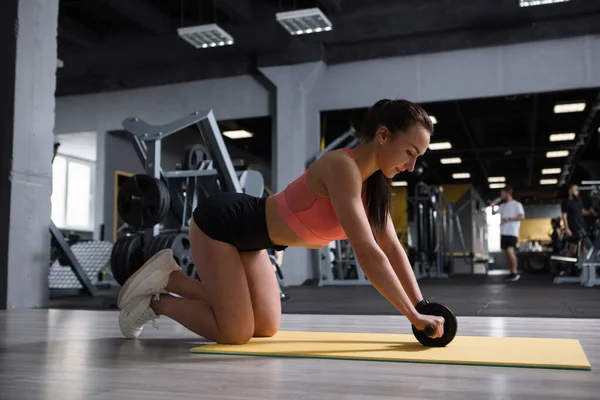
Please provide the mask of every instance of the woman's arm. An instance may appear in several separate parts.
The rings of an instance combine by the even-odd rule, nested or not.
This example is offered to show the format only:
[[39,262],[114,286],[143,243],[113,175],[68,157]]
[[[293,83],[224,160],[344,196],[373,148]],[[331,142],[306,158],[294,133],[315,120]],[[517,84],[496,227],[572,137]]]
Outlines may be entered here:
[[421,292],[408,257],[398,238],[390,215],[388,215],[385,231],[377,237],[378,243],[390,262],[392,267],[414,306],[423,299]]
[[362,180],[360,173],[354,161],[347,157],[332,154],[321,170],[322,179],[326,187],[336,215],[342,226],[354,251],[356,258],[366,276],[379,293],[393,305],[417,327],[423,329],[424,324],[410,299],[406,293],[386,255],[378,245],[373,235],[369,221],[361,198]]

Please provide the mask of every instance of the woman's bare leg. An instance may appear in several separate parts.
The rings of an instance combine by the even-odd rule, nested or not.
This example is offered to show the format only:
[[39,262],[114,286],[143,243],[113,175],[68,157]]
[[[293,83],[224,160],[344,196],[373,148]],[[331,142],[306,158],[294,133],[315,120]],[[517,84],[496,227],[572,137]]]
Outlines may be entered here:
[[281,317],[281,302],[278,282],[270,260],[266,250],[256,252],[240,253],[248,281],[253,306],[254,320],[255,327],[253,336],[258,337],[272,337],[279,329]]
[[202,282],[188,276],[182,271],[176,271],[170,274],[168,283],[165,291],[176,294],[186,299],[208,302],[208,296]]
[[[254,334],[254,317],[248,281],[243,263],[238,251],[231,245],[211,239],[198,228],[192,220],[190,224],[190,240],[192,244],[192,252],[195,264],[204,266],[198,272],[207,302],[195,300],[175,298],[169,295],[162,295],[159,301],[152,300],[152,308],[157,314],[167,316],[178,322],[188,329],[205,338],[220,343],[238,344],[247,342]],[[191,277],[172,274],[167,285],[166,291],[179,292],[187,292],[192,290]]]

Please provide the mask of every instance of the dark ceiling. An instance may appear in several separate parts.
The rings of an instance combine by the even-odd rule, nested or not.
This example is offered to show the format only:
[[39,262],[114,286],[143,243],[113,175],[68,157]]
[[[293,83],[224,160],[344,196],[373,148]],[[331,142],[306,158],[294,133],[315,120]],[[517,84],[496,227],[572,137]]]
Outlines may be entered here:
[[[565,37],[600,32],[600,0],[576,0],[547,6],[518,8],[519,0],[200,0],[60,0],[58,47],[59,57],[64,63],[57,76],[57,95],[63,95],[125,89],[243,74],[255,74],[257,66],[284,64],[321,60],[331,64],[374,58]],[[311,35],[291,36],[275,21],[275,12],[319,6],[332,22],[334,30]],[[216,22],[236,39],[234,45],[205,49],[196,49],[178,37],[176,28]]]

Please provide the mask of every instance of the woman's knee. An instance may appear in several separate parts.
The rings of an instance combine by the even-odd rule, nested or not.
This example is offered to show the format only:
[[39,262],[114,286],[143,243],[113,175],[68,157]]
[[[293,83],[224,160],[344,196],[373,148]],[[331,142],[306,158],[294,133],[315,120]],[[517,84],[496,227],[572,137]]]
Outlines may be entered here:
[[271,337],[275,335],[278,331],[280,327],[280,315],[267,315],[255,320],[254,337]]
[[254,333],[254,324],[231,324],[224,327],[220,328],[219,335],[216,341],[218,344],[239,345],[247,343],[252,337]]

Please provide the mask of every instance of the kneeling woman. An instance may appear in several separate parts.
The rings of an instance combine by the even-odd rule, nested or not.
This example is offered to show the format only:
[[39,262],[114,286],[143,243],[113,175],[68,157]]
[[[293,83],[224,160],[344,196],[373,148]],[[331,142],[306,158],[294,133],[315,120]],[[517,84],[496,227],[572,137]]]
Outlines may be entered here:
[[443,335],[443,318],[419,314],[414,306],[423,299],[408,259],[397,237],[389,212],[391,197],[390,183],[393,176],[405,170],[412,171],[417,158],[428,148],[433,128],[430,118],[420,106],[404,100],[380,100],[370,109],[360,134],[363,140],[353,149],[345,148],[329,152],[309,167],[307,171],[280,192],[265,199],[238,193],[221,193],[204,200],[194,211],[189,233],[199,281],[185,275],[174,261],[171,250],[163,250],[152,257],[123,285],[118,300],[120,329],[126,338],[137,338],[146,324],[164,314],[202,337],[222,344],[244,344],[253,337],[273,336],[280,327],[281,307],[278,285],[266,249],[282,250],[289,246],[320,248],[335,240],[348,239],[359,264],[373,286],[420,330],[431,324],[436,327],[435,338]]

